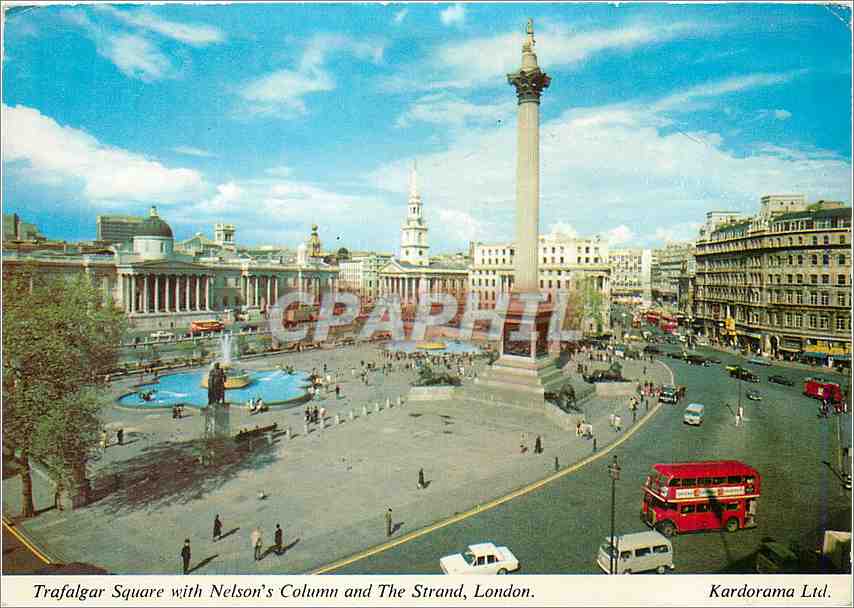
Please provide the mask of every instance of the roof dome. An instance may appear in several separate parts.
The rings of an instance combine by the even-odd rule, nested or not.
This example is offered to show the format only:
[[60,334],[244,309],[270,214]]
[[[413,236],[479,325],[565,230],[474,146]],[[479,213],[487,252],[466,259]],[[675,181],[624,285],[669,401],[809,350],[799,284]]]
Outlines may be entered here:
[[150,212],[150,216],[142,222],[137,232],[137,236],[173,238],[173,233],[170,226],[157,215],[156,207],[152,206]]

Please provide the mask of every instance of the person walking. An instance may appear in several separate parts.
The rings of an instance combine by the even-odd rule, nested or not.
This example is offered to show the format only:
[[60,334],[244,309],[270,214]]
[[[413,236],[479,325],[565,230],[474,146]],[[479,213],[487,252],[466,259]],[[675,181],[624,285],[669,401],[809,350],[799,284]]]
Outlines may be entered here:
[[274,549],[277,555],[281,555],[283,551],[283,532],[279,524],[277,522],[276,529],[274,535]]
[[535,454],[538,454],[542,453],[543,449],[542,444],[542,440],[540,435],[537,435],[535,441],[534,450]]
[[212,538],[213,542],[220,540],[222,533],[222,524],[218,514],[216,514],[213,524],[213,531]]
[[339,399],[341,390],[340,385],[337,385],[337,383],[335,389],[336,399]]
[[183,564],[183,574],[188,575],[191,558],[191,554],[190,539],[186,538],[183,546],[181,551],[181,555]]
[[101,445],[102,449],[106,450],[109,444],[108,435],[107,431],[103,430],[101,434]]
[[392,510],[389,506],[385,514],[385,518],[387,537],[391,537],[393,530],[393,519]]
[[123,428],[120,427],[117,431],[117,441],[118,445],[123,446],[124,432]]
[[257,561],[261,559],[262,551],[262,534],[260,528],[256,527],[251,534],[251,542],[254,552],[254,560]]
[[736,412],[736,426],[740,426],[742,424],[743,418],[743,407],[740,403],[737,407]]
[[423,468],[420,468],[418,474],[418,489],[423,489],[426,487],[424,473]]

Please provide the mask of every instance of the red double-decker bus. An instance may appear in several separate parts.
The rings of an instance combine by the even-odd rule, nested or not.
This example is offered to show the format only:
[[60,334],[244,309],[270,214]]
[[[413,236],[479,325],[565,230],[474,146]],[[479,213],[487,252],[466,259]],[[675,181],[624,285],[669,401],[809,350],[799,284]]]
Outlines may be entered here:
[[705,530],[718,530],[724,528],[730,532],[755,526],[758,500],[760,496],[760,475],[755,469],[741,462],[732,460],[656,464],[644,483],[641,516],[644,522],[669,537],[677,533]]

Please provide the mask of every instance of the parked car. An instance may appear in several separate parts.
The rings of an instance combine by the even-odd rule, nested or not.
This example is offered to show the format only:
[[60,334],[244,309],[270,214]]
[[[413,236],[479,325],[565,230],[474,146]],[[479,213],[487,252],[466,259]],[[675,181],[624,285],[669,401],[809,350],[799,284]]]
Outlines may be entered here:
[[519,566],[519,562],[510,550],[505,546],[497,546],[490,542],[470,545],[465,553],[446,556],[440,559],[440,566],[444,574],[457,575],[482,574],[488,575],[503,574],[517,570]]
[[174,338],[174,334],[168,331],[160,330],[161,331],[156,331],[150,334],[150,338],[157,340],[170,340]]
[[722,362],[721,360],[715,357],[707,357],[707,361],[710,363],[715,364],[721,364]]
[[786,386],[794,386],[794,382],[787,378],[783,376],[779,375],[773,375],[768,378],[769,382],[778,384]]
[[768,360],[760,357],[754,357],[749,360],[749,363],[756,365],[766,366],[770,366],[772,364]]
[[654,355],[660,355],[662,351],[661,350],[661,349],[655,346],[649,345],[643,349],[643,353]]
[[754,390],[748,390],[746,393],[746,397],[751,400],[755,401],[759,401],[763,400],[761,395],[758,391]]
[[785,573],[797,573],[800,569],[800,561],[796,552],[782,543],[776,541],[770,538],[766,537],[763,541],[756,555],[755,568],[756,572],[762,574]]

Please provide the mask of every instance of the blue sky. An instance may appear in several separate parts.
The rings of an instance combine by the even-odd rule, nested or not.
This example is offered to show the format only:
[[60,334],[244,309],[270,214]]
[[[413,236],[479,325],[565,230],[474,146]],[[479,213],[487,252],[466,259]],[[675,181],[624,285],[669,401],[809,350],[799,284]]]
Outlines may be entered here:
[[851,201],[851,5],[484,4],[236,5],[76,5],[12,8],[4,4],[3,107],[3,207],[37,223],[47,236],[71,240],[94,238],[97,213],[143,214],[154,203],[180,239],[201,231],[210,236],[215,221],[235,222],[239,242],[296,245],[317,222],[324,244],[397,252],[406,206],[409,169],[416,158],[433,253],[465,249],[469,240],[512,240],[515,187],[515,95],[504,74],[518,68],[526,18],[534,18],[540,66],[553,77],[541,105],[541,230],[607,235],[615,245],[660,246],[666,241],[693,238],[708,209],[753,212],[763,194],[799,192],[810,198]]

